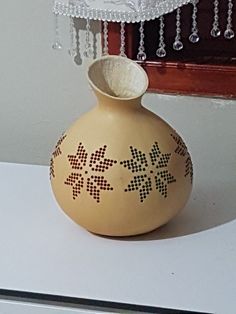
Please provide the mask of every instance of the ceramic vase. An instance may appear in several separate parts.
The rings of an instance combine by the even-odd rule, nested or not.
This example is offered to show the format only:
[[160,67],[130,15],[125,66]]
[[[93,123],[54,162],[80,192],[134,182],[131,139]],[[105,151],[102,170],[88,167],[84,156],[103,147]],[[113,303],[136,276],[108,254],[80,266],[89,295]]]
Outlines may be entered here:
[[148,79],[144,70],[137,64],[127,58],[116,56],[106,56],[94,61],[88,68],[88,80],[97,98],[97,104],[93,109],[79,118],[62,136],[59,140],[52,155],[50,167],[51,184],[56,200],[65,213],[77,223],[93,233],[111,236],[127,236],[141,234],[153,230],[166,223],[172,218],[183,208],[189,197],[192,186],[192,162],[186,146],[181,138],[172,127],[159,117],[142,106],[141,100],[148,87]]

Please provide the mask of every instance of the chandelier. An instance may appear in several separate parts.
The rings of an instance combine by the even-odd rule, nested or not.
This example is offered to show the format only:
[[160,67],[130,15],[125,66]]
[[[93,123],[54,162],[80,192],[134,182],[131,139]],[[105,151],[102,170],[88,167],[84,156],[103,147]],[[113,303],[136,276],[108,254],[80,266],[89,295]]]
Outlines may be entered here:
[[[183,49],[184,45],[181,36],[181,27],[183,27],[181,20],[181,7],[188,4],[192,5],[191,16],[191,30],[188,39],[191,43],[199,43],[200,37],[198,27],[198,0],[54,0],[53,11],[55,15],[55,40],[53,44],[53,48],[59,50],[62,48],[59,31],[59,23],[58,19],[60,15],[67,16],[70,18],[70,35],[71,41],[70,54],[75,57],[76,51],[74,44],[75,37],[74,30],[74,18],[86,19],[86,25],[85,48],[84,57],[92,57],[92,45],[90,38],[90,20],[97,20],[102,21],[103,43],[102,53],[105,55],[109,54],[109,22],[115,22],[120,23],[120,55],[126,57],[126,51],[125,42],[126,36],[126,23],[139,23],[139,44],[137,54],[137,60],[141,61],[145,61],[147,57],[145,51],[145,22],[156,19],[159,19],[158,47],[156,49],[156,57],[161,58],[166,57],[165,32],[165,15],[172,12],[176,15],[175,32],[175,36],[173,44],[173,49],[179,51]],[[223,30],[220,24],[219,16],[220,12],[219,7],[219,0],[212,1],[212,17],[210,34],[214,39],[222,35],[228,40],[234,38],[235,34],[233,28],[233,0],[227,0],[227,5],[225,17],[225,25]]]

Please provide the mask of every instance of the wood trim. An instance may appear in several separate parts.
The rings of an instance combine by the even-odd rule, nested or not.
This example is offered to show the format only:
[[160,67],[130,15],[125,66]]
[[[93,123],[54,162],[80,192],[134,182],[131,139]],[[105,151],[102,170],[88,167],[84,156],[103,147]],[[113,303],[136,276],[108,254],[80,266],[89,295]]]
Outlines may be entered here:
[[208,96],[219,97],[236,98],[236,66],[216,65],[198,64],[171,62],[150,62],[141,63],[141,64],[148,74],[149,80],[149,91],[153,92],[191,95]]
[[[120,51],[120,23],[111,23],[110,21],[109,26],[109,35],[108,39],[109,45],[109,54],[112,55],[119,55]],[[128,22],[125,27],[126,33],[126,39],[125,46],[126,50],[125,52],[128,58],[129,58],[133,59],[133,55],[135,50],[136,44],[135,46],[136,40],[134,35],[135,31],[132,23],[128,24]],[[102,33],[102,48],[103,46],[103,31]]]

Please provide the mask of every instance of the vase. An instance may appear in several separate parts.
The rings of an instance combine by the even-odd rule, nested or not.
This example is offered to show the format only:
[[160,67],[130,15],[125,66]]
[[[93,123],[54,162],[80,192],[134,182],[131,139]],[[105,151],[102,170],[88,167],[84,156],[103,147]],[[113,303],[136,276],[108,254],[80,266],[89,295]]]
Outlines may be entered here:
[[89,83],[97,98],[97,105],[90,111],[79,118],[61,137],[57,143],[51,159],[50,170],[51,185],[57,202],[67,215],[80,225],[93,233],[110,236],[129,236],[149,232],[166,223],[182,209],[187,201],[191,192],[193,175],[191,157],[184,142],[174,129],[161,118],[142,106],[141,100],[148,87],[148,79],[144,70],[135,62],[127,58],[116,56],[107,56],[96,60],[89,66],[87,75]]

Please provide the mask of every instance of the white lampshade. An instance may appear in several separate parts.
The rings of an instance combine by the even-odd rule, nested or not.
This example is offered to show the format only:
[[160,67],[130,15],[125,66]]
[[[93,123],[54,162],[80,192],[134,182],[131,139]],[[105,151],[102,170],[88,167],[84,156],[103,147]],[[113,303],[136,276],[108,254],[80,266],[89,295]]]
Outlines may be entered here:
[[80,18],[87,18],[97,20],[117,22],[125,22],[132,23],[136,22],[152,20],[157,18],[163,15],[171,12],[187,3],[191,2],[191,0],[55,0],[54,3],[53,12],[56,14]]

